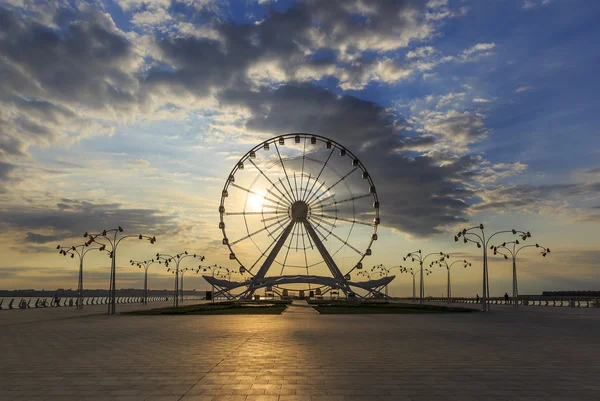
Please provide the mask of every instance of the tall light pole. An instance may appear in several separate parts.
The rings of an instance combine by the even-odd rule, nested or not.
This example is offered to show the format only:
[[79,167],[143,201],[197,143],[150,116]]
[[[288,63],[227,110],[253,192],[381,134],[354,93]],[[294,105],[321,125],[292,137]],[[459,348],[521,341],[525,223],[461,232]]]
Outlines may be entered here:
[[221,268],[224,269],[225,273],[219,272],[216,277],[220,277],[229,281],[231,281],[231,276],[236,273],[234,271],[227,268]]
[[447,293],[448,303],[451,303],[452,296],[451,293],[451,279],[450,275],[452,266],[453,266],[458,263],[462,263],[464,268],[465,268],[472,265],[471,264],[465,260],[459,260],[455,261],[450,264],[449,265],[445,259],[441,259],[441,260],[434,262],[440,266],[445,267],[447,270]]
[[[385,276],[385,278],[387,278],[392,269],[398,268],[401,273],[404,268],[404,267],[400,265],[389,267],[391,268],[386,268],[384,264],[380,264],[372,267],[371,270],[372,272],[379,271],[381,275],[381,276]],[[385,294],[387,298],[388,296],[388,285],[390,284],[386,284],[385,289]]]
[[98,250],[102,251],[105,250],[105,245],[101,244],[97,247],[90,247],[88,243],[86,243],[74,246],[64,246],[58,245],[56,249],[58,249],[60,254],[64,256],[70,255],[72,259],[78,254],[79,262],[79,272],[78,283],[77,296],[76,309],[80,310],[83,309],[83,264],[84,258],[87,253],[92,250]]
[[550,249],[542,246],[536,243],[535,245],[524,245],[517,249],[517,245],[520,245],[519,239],[514,241],[505,242],[498,246],[493,246],[490,248],[494,250],[494,255],[498,254],[503,255],[505,259],[509,259],[507,253],[511,256],[513,264],[513,305],[515,308],[518,307],[518,291],[517,270],[517,266],[516,262],[518,253],[523,249],[531,247],[542,248],[540,253],[544,258],[549,252],[550,254]]
[[418,273],[411,268],[402,267],[400,271],[402,272],[400,273],[407,273],[412,275],[412,298],[413,302],[414,302],[416,298],[416,294],[415,275]]
[[196,269],[191,269],[186,267],[180,271],[181,275],[180,294],[181,292],[181,303],[185,302],[184,301],[184,273],[187,271],[194,271],[198,274],[201,268],[200,266]]
[[371,274],[366,271],[365,272],[364,270],[359,272],[358,271],[357,276],[365,276],[369,282],[371,278]]
[[[204,257],[196,254],[190,254],[186,251],[173,255],[163,254],[157,253],[156,258],[160,263],[164,262],[168,272],[173,271],[175,275],[174,292],[174,306],[177,307],[179,306],[179,282],[180,264],[183,259],[190,258],[196,258],[202,261],[205,259]],[[175,263],[175,268],[169,268],[169,264]]]
[[116,229],[104,230],[102,232],[94,234],[85,233],[83,237],[88,238],[89,236],[88,244],[95,242],[98,237],[104,238],[110,244],[109,255],[111,258],[111,272],[109,289],[110,297],[108,308],[108,314],[116,314],[116,251],[118,246],[123,239],[137,237],[139,240],[146,239],[152,244],[156,243],[156,238],[140,234],[138,235],[124,235],[119,238],[119,234],[125,230],[119,225]]
[[[481,300],[482,306],[482,311],[490,311],[489,294],[489,282],[488,269],[487,248],[493,237],[500,234],[509,233],[520,236],[524,241],[532,235],[528,232],[518,231],[513,229],[511,230],[507,230],[499,231],[493,234],[486,239],[484,225],[480,224],[481,225],[465,229],[457,233],[454,237],[455,242],[458,242],[460,237],[462,236],[464,243],[472,242],[476,244],[478,248],[483,248],[483,262],[482,271],[483,269],[482,296]],[[479,229],[479,233],[473,232]]]
[[[387,279],[388,271],[383,264],[378,264],[380,265],[376,265],[371,268],[371,272],[379,271],[380,275],[385,277]],[[388,297],[388,284],[386,284],[385,287],[385,296]]]
[[158,262],[153,259],[150,260],[139,261],[131,260],[130,259],[130,264],[133,266],[137,266],[140,268],[144,267],[144,295],[143,300],[144,298],[143,304],[147,306],[147,302],[148,282],[147,280],[148,276],[148,270],[149,266]]
[[[403,258],[405,262],[409,257],[414,262],[415,260],[419,262],[420,268],[418,272],[420,273],[420,304],[424,304],[424,270],[427,270],[423,268],[423,264],[428,257],[435,255],[440,255],[440,259],[450,258],[450,256],[441,252],[437,253],[431,253],[424,256],[423,257],[422,252],[419,248],[419,250],[408,253],[406,257]],[[431,273],[431,271],[427,271],[427,275]]]
[[[217,272],[221,270],[228,270],[222,266],[218,265],[214,264],[216,265],[211,265],[202,267],[202,272],[206,272],[210,271],[213,279],[214,279],[215,275],[215,272]],[[214,303],[215,294],[214,289],[214,284],[211,283],[212,289],[211,303],[215,304]]]

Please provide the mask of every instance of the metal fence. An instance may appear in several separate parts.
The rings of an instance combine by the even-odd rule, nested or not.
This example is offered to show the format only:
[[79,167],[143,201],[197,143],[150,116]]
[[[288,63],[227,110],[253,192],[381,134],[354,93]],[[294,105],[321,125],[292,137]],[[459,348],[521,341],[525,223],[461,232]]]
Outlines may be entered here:
[[[519,306],[537,306],[560,307],[578,307],[583,308],[600,307],[600,299],[592,297],[520,297],[517,301]],[[477,300],[476,298],[452,298],[451,303],[477,304],[481,304],[481,299]],[[508,301],[502,297],[490,298],[489,300],[491,304],[500,305],[514,305],[514,300],[509,298]],[[448,298],[425,298],[425,302],[448,302]]]
[[[52,297],[32,297],[27,300],[24,298],[19,299],[13,298],[5,304],[5,299],[0,299],[0,310],[7,309],[20,309],[64,307],[75,307],[77,303],[77,297],[68,297],[60,298],[57,303]],[[98,305],[108,305],[110,297],[85,297],[83,300],[83,306]],[[116,304],[128,304],[143,303],[144,297],[116,297]],[[154,296],[147,298],[147,302],[164,302],[173,301],[173,296]],[[193,300],[202,300],[206,297],[198,296],[186,296],[184,301]]]

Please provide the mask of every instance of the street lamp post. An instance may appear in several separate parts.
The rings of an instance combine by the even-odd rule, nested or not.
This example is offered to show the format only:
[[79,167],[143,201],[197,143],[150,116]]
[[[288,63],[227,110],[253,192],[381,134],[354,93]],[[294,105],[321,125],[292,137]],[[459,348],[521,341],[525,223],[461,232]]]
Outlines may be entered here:
[[[478,248],[483,248],[483,262],[482,271],[483,269],[482,296],[481,300],[482,306],[482,311],[486,312],[490,310],[489,295],[489,281],[488,270],[487,247],[494,236],[505,233],[510,233],[521,236],[524,241],[532,235],[528,232],[518,231],[513,229],[511,230],[505,230],[496,232],[486,239],[483,223],[479,225],[466,229],[464,229],[456,234],[454,237],[455,242],[458,242],[460,237],[462,236],[464,243],[472,242],[476,244]],[[472,231],[479,230],[480,234]]]
[[88,244],[96,241],[96,238],[101,237],[105,239],[110,245],[109,255],[111,258],[111,272],[109,290],[110,298],[108,306],[108,314],[116,314],[116,251],[118,246],[123,239],[137,237],[139,240],[146,239],[152,244],[156,243],[156,238],[140,234],[138,235],[125,235],[119,238],[118,235],[124,231],[122,227],[118,226],[116,229],[104,230],[100,233],[90,234],[87,232],[83,235],[85,238],[89,237]]
[[187,267],[183,269],[180,271],[181,275],[181,279],[180,280],[181,282],[180,287],[181,299],[181,303],[185,302],[184,301],[184,273],[187,271],[194,271],[197,273],[201,270],[200,265],[196,270],[188,268]]
[[471,264],[465,260],[459,260],[452,262],[454,263],[448,264],[445,259],[441,259],[440,261],[436,261],[435,263],[447,269],[447,293],[448,303],[451,303],[452,296],[451,293],[451,279],[450,275],[452,266],[453,266],[458,263],[462,263],[464,268],[465,268],[472,265]]
[[369,282],[371,278],[371,274],[368,272],[363,270],[363,271],[358,272],[357,275],[358,276],[365,276]]
[[143,298],[144,300],[142,304],[147,305],[148,282],[147,280],[148,276],[148,270],[149,266],[158,262],[153,259],[149,260],[140,261],[130,260],[130,264],[133,266],[137,266],[140,268],[144,267],[144,294]]
[[[383,264],[378,264],[380,265],[376,265],[371,268],[371,272],[379,271],[380,275],[385,277],[386,279],[388,275],[388,271]],[[386,299],[388,296],[388,284],[386,284],[385,287],[385,293]]]
[[[179,267],[182,260],[190,257],[199,259],[201,262],[205,259],[204,257],[196,254],[190,254],[186,251],[173,255],[164,254],[156,253],[156,259],[161,263],[164,261],[165,266],[168,268],[167,271],[168,272],[172,271],[175,275],[174,292],[174,306],[177,307],[179,306],[179,274],[181,271]],[[173,264],[171,263],[175,263],[175,268],[169,268],[169,264]]]
[[432,253],[422,256],[422,250],[418,250],[409,253],[402,259],[405,261],[410,257],[413,262],[416,260],[419,262],[420,268],[418,272],[420,275],[420,304],[424,304],[424,271],[427,271],[427,275],[431,273],[431,271],[423,268],[423,264],[426,259],[431,256],[436,255],[440,255],[441,259],[449,258],[450,256],[442,252],[436,253]]
[[402,272],[400,273],[407,273],[412,275],[412,298],[413,302],[415,301],[416,297],[416,292],[415,275],[418,273],[411,268],[402,267],[400,271]]
[[211,292],[212,290],[211,303],[215,304],[214,303],[215,299],[214,294],[215,296],[214,288],[214,284],[212,284],[213,281],[214,283],[215,272],[217,272],[221,270],[229,270],[221,266],[214,264],[216,265],[203,266],[202,271],[206,272],[210,271],[213,279],[212,283],[211,281]]
[[[380,265],[373,266],[371,269],[372,272],[379,271],[381,276],[383,276],[387,278],[392,269],[398,268],[401,273],[404,268],[404,267],[400,265],[389,267],[391,268],[387,268],[382,264],[378,264]],[[385,296],[388,297],[388,285],[390,284],[386,284],[385,289]]]
[[58,245],[56,249],[58,249],[60,254],[64,256],[71,255],[71,259],[78,255],[79,261],[79,272],[78,283],[77,296],[76,309],[80,310],[83,309],[83,264],[84,258],[87,253],[92,250],[98,250],[103,251],[105,245],[101,244],[97,247],[90,247],[87,242],[81,245],[71,246],[64,246]]
[[[517,245],[520,245],[519,239],[514,241],[505,242],[498,246],[491,246],[494,251],[494,255],[498,254],[502,255],[506,259],[508,259],[508,255],[501,250],[503,250],[509,254],[512,258],[513,270],[513,305],[515,308],[518,307],[518,291],[517,270],[517,266],[516,262],[518,253],[525,248],[534,247],[542,249],[540,253],[544,258],[551,250],[536,243],[535,245],[524,245],[517,249]],[[512,245],[512,249],[511,249],[510,245]]]

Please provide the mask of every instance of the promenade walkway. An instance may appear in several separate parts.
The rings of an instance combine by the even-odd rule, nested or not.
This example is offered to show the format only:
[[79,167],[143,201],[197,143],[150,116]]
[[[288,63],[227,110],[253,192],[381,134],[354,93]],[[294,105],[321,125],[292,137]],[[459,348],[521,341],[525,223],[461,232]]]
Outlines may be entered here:
[[[279,315],[233,316],[111,316],[90,313],[78,317],[74,309],[48,310],[45,320],[23,319],[25,315],[36,311],[0,312],[0,400],[21,401],[88,401],[357,401],[361,400],[390,401],[473,401],[600,400],[600,339],[600,311],[596,309],[544,308],[496,308],[490,313],[418,315],[319,315],[302,306],[295,306],[296,311]],[[53,319],[51,313],[62,314]]]

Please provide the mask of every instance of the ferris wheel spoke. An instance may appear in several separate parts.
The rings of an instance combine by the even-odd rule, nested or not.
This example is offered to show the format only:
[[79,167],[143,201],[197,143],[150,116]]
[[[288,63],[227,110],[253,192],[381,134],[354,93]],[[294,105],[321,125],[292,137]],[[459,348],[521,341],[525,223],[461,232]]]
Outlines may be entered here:
[[282,215],[276,215],[276,216],[263,219],[262,219],[259,221],[265,223],[270,221],[277,220],[281,219]]
[[327,221],[323,220],[323,214],[312,214],[309,219],[311,220],[315,220],[321,222],[321,221],[325,224],[332,226],[335,226],[335,220],[334,218],[334,223],[331,223]]
[[[261,174],[272,186],[280,192],[280,194],[290,202],[293,203],[293,202],[292,198],[287,198],[286,196],[273,182],[257,165],[257,164],[253,162],[251,158],[247,158]],[[270,192],[268,189],[266,190]]]
[[336,216],[322,215],[318,215],[321,217],[327,219],[343,221],[350,223],[357,224],[359,224],[371,227],[373,226],[373,223],[369,223],[363,222],[356,220],[352,220]]
[[266,212],[225,212],[224,214],[228,216],[247,215],[267,215],[282,214],[278,211],[270,211]]
[[293,193],[293,189],[292,192],[288,192],[288,191],[282,179],[283,178],[279,178],[278,183],[281,184],[282,188],[283,188],[290,199],[292,199],[291,203],[294,203],[295,201],[295,199]]
[[312,193],[312,191],[316,183],[319,179],[326,166],[329,161],[335,150],[335,149],[333,146],[332,149],[326,160],[323,164],[322,168],[321,168],[319,173],[317,177],[314,181],[312,186],[308,193],[306,194],[306,198],[302,200],[306,201],[305,199],[309,197]]
[[282,212],[287,212],[287,209],[282,208],[282,206],[281,204],[273,205],[267,204],[262,205],[263,208],[271,209]]
[[280,221],[276,221],[276,222],[257,230],[250,234],[235,241],[230,243],[231,246],[235,245],[254,236],[255,235],[260,233],[278,224],[281,224]]
[[269,188],[267,188],[266,191],[267,192],[271,195],[278,199],[282,202],[286,204],[290,203],[288,202],[290,201],[279,196]]
[[[317,189],[313,191],[313,195],[310,196],[310,198],[311,198],[322,190],[326,182],[322,181]],[[310,202],[307,198],[306,204],[310,203]]]
[[341,182],[344,180],[359,168],[357,167],[356,167],[350,171],[345,175],[343,176],[337,181],[314,199],[312,197],[306,202],[313,202],[318,199],[322,196],[330,191]]
[[[278,156],[284,173],[291,192],[293,195],[294,191],[291,184],[290,179],[288,175],[278,147],[277,144],[278,143],[274,143],[276,151]],[[294,201],[296,200],[295,196],[294,198],[293,196]]]
[[341,238],[332,231],[329,231],[329,234],[335,238],[339,241],[344,245],[347,246],[354,251],[360,255],[363,256],[363,253],[353,246],[348,242]]
[[299,197],[298,185],[296,177],[296,173],[294,171],[294,185],[295,189],[296,199],[300,198]]
[[[304,137],[303,149],[302,162],[301,172],[300,179],[301,177],[300,187],[301,192],[303,189],[303,184],[304,170],[306,155],[306,137]],[[303,193],[299,193],[299,199],[303,198],[304,194]]]
[[[318,207],[315,205],[322,205],[323,203],[324,202],[335,197],[335,194],[333,194],[329,196],[319,201],[320,200],[314,200],[313,203],[309,204],[310,207]],[[318,206],[321,207],[323,206]]]
[[266,200],[275,204],[279,204],[281,202],[278,202],[266,196],[261,195],[258,193],[249,189],[243,187],[232,182],[230,185],[244,191],[248,193],[262,198]]
[[365,198],[373,195],[369,193],[365,194],[356,196],[338,201],[336,201],[324,204],[321,204],[320,208],[324,208],[329,206],[336,205],[349,202],[356,200]]

